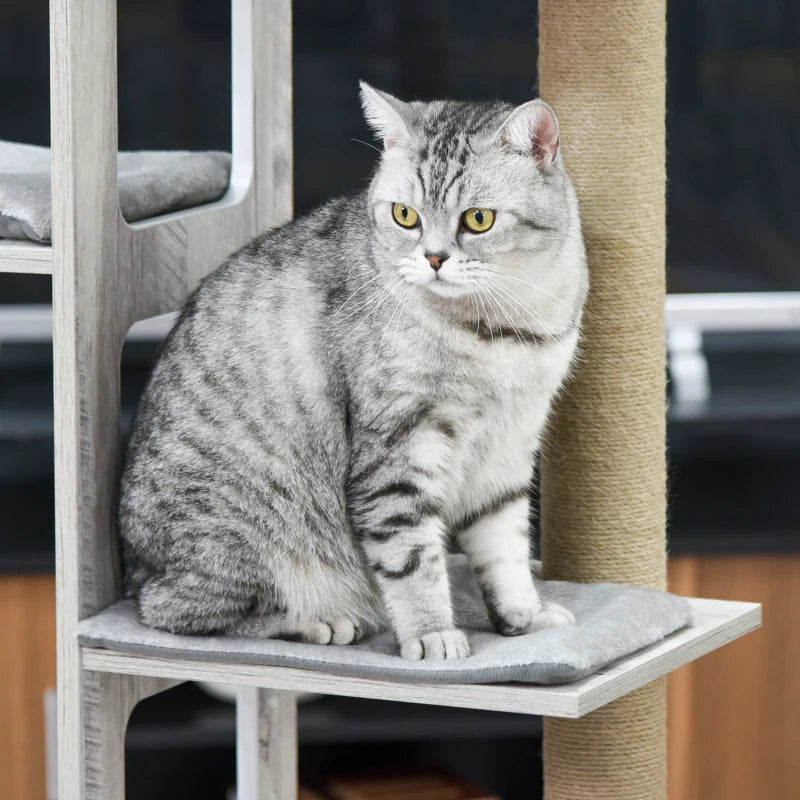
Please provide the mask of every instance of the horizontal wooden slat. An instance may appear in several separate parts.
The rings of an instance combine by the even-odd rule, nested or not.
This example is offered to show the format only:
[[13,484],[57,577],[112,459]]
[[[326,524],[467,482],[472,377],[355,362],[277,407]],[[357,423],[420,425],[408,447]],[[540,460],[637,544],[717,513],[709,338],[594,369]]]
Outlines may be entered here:
[[48,245],[43,245],[30,242],[23,242],[7,240],[0,240],[0,273],[52,274],[52,247]]
[[84,648],[82,665],[89,670],[213,682],[418,703],[573,718],[582,716],[759,627],[761,623],[761,605],[754,603],[698,599],[691,599],[694,625],[611,665],[601,672],[575,683],[557,686],[540,686],[516,684],[476,685],[407,683],[341,676],[292,668],[211,662],[165,657],[138,656],[105,649]]

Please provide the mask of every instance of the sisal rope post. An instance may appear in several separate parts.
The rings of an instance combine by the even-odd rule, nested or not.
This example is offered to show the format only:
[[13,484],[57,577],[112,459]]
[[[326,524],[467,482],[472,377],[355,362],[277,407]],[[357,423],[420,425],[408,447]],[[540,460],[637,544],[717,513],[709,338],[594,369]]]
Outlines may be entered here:
[[[622,582],[664,588],[666,495],[664,298],[665,292],[665,0],[540,0],[540,95],[554,106],[559,117],[566,161],[580,196],[591,281],[578,363],[558,406],[542,458],[542,533],[545,576],[552,579]],[[666,682],[662,679],[579,720],[545,720],[545,800],[657,800],[666,798]]]

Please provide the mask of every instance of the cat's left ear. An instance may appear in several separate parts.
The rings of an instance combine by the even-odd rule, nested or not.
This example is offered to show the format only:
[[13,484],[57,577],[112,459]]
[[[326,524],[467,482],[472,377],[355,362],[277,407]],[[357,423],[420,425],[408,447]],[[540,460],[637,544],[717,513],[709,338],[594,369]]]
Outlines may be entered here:
[[410,138],[408,122],[409,114],[408,105],[402,101],[387,93],[380,91],[361,80],[360,84],[362,105],[366,121],[373,130],[383,141],[384,147],[388,149],[404,142]]
[[545,102],[536,98],[516,108],[501,126],[498,135],[499,141],[505,146],[520,154],[533,156],[543,167],[553,163],[557,157],[559,145],[559,125],[553,109]]

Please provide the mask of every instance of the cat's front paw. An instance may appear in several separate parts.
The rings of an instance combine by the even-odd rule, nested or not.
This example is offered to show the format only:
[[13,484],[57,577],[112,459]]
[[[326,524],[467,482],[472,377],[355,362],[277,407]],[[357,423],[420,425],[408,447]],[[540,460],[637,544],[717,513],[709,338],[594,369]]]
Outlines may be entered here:
[[452,629],[426,634],[418,638],[411,638],[402,642],[400,647],[401,657],[411,660],[452,659],[465,658],[470,655],[470,647],[466,636],[461,630]]
[[558,604],[552,603],[544,606],[537,605],[514,608],[495,609],[492,617],[492,621],[496,630],[504,636],[517,636],[551,627],[575,624],[575,619],[571,612]]

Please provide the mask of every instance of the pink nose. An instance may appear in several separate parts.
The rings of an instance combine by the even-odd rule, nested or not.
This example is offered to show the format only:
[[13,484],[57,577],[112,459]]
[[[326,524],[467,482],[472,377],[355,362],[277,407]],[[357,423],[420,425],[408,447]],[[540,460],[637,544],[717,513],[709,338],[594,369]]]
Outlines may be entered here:
[[449,254],[445,253],[427,253],[426,251],[425,255],[426,259],[430,262],[431,266],[435,271],[439,270],[444,262],[449,258]]

